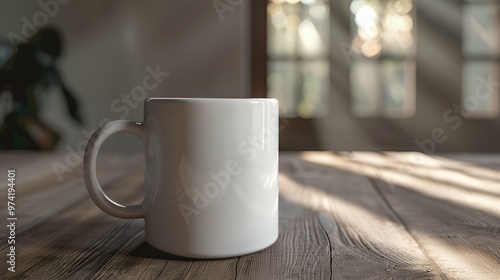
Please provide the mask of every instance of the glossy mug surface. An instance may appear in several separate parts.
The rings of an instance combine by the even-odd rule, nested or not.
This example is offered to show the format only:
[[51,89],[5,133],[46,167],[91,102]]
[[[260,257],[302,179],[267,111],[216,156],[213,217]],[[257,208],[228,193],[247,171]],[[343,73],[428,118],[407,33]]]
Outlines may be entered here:
[[[242,255],[261,250],[271,245],[278,239],[278,103],[276,99],[229,99],[151,98],[144,102],[144,122],[120,120],[112,121],[99,128],[89,140],[84,159],[84,172],[87,188],[92,199],[101,209],[111,215],[122,218],[144,218],[146,241],[155,248],[174,255],[195,258],[222,258]],[[145,199],[140,205],[124,206],[110,200],[103,191],[96,177],[96,159],[100,147],[109,136],[119,132],[129,132],[141,138],[145,145]]]

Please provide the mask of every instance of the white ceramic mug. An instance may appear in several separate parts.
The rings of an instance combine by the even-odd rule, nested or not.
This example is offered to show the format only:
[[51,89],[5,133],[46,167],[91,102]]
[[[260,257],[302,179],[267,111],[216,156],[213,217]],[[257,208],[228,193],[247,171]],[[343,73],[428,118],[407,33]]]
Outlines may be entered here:
[[[222,258],[243,255],[263,249],[273,244],[278,236],[278,102],[274,99],[209,99],[187,98],[151,98],[144,102],[144,122],[121,120],[112,121],[99,128],[88,141],[84,161],[84,171],[87,188],[92,199],[101,209],[111,215],[122,218],[144,218],[146,241],[155,248],[174,255],[195,258]],[[145,199],[141,204],[130,206],[121,205],[109,199],[103,191],[96,177],[96,159],[100,147],[109,136],[119,132],[129,132],[141,138],[145,144]]]

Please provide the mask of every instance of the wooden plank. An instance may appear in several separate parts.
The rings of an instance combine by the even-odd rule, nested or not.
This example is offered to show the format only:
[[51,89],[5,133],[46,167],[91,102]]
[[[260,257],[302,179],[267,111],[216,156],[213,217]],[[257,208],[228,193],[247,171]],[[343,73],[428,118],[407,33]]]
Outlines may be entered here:
[[[448,164],[443,162],[440,158],[426,156],[414,158],[415,153],[408,153],[414,157],[404,160],[402,159],[403,153],[399,154],[399,158],[396,160],[392,157],[377,153],[365,152],[358,152],[354,153],[339,153],[334,156],[327,156],[321,157],[321,153],[313,157],[314,153],[309,153],[317,162],[364,176],[382,180],[389,183],[387,187],[392,190],[394,189],[393,185],[399,184],[412,186],[427,195],[440,199],[452,200],[453,202],[495,215],[500,215],[497,198],[500,194],[498,187],[500,183],[493,180],[481,178],[455,170],[448,170]],[[479,169],[484,170],[484,168],[470,166],[466,168],[475,172]]]
[[138,235],[133,238],[107,263],[91,278],[94,279],[231,279],[235,278],[235,266],[238,260],[237,258],[232,258],[217,260],[199,260],[183,258],[174,256],[158,251],[147,244],[144,240],[144,232],[141,231]]
[[[18,261],[15,276],[20,278],[37,279],[80,279],[89,278],[94,274],[134,236],[143,230],[143,221],[139,219],[133,220],[123,220],[112,217],[104,213],[94,205],[90,198],[86,197],[83,201],[72,206],[46,220],[41,224],[22,235],[16,238]],[[110,196],[119,197],[121,201],[135,201],[142,196],[142,188],[135,188],[129,192],[123,191],[123,185],[139,186],[143,184],[142,171],[123,176],[106,188]],[[6,262],[1,262],[0,270],[7,271]],[[1,254],[5,255],[7,250],[1,249]],[[79,188],[85,188],[81,184]]]
[[16,169],[17,183],[36,182],[39,178],[43,178],[47,175],[55,175],[51,165],[52,162],[60,162],[64,163],[64,155],[60,154],[46,153],[27,152],[23,153],[0,153],[0,190],[7,188],[7,170],[12,168]]
[[272,246],[260,252],[245,256],[240,257],[236,268],[237,272],[237,279],[329,279],[331,275],[331,255],[329,241],[319,221],[315,211],[295,204],[282,197],[280,200],[280,234],[276,243]]
[[[24,231],[39,224],[53,215],[62,211],[77,202],[88,196],[82,175],[83,171],[75,171],[74,175],[68,179],[60,183],[54,174],[45,177],[44,180],[22,183],[17,182],[16,189],[16,216],[18,220],[16,227],[17,235],[21,235]],[[133,157],[117,165],[109,164],[110,162],[114,162],[114,159],[103,159],[106,164],[101,173],[100,180],[103,185],[106,185],[113,181],[123,177],[132,170],[136,170],[138,166],[138,157]],[[2,227],[0,237],[0,242],[3,242],[7,236],[7,230]],[[0,208],[1,216],[7,216],[7,207]]]
[[158,275],[160,275],[165,268],[167,260],[161,255],[158,257],[149,256],[148,253],[141,254],[137,254],[138,248],[145,247],[144,240],[144,232],[141,231],[122,247],[118,253],[113,257],[93,275],[91,279],[157,279]]
[[475,154],[467,153],[456,153],[452,154],[436,154],[437,158],[441,159],[452,160],[460,163],[463,165],[469,165],[484,167],[495,168],[497,171],[500,167],[500,157],[498,153],[483,154],[473,153]]
[[[157,276],[157,279],[228,279],[234,279],[236,272],[235,267],[239,258],[232,258],[217,260],[198,260],[182,258],[170,255],[157,251],[153,248],[149,247],[150,248],[136,250],[135,254],[139,255],[141,257],[151,258],[151,256],[155,256],[155,258],[151,260],[150,266],[163,266],[163,268]],[[150,279],[149,274],[150,273],[141,275],[141,278],[146,279]],[[126,276],[130,279],[137,279],[133,277]]]
[[440,272],[427,257],[396,216],[380,196],[368,179],[351,171],[344,171],[331,164],[342,162],[342,156],[331,153],[308,152],[300,154],[300,158],[291,156],[282,156],[283,161],[288,162],[292,170],[285,173],[289,180],[281,184],[282,195],[295,202],[315,210],[331,244],[332,279],[354,278],[359,279],[432,279],[441,278]]
[[[60,153],[9,153],[5,159],[5,154],[0,154],[3,167],[0,167],[0,190],[7,188],[7,171],[10,167],[16,169],[16,183],[23,186],[23,188],[34,186],[38,188],[40,183],[46,182],[53,184],[63,183],[64,181],[82,177],[83,173],[83,168],[81,163],[74,167],[67,165],[65,155]],[[110,154],[99,156],[98,162],[99,166],[108,166],[108,167],[122,163],[124,161],[132,160],[137,161],[140,157],[134,156],[130,159],[124,159],[123,156]],[[59,176],[53,168],[52,164],[60,164],[68,169],[61,169]]]
[[[474,191],[493,193],[500,195],[500,189],[497,187],[500,182],[500,157],[494,156],[477,155],[477,157],[473,157],[469,155],[458,155],[432,156],[419,153],[384,153],[387,157],[383,160],[388,163],[387,168],[393,168],[398,165],[398,171],[404,174],[416,175],[422,177],[470,189]],[[439,172],[428,172],[434,171],[439,168]]]
[[[483,186],[476,184],[475,181],[465,180],[460,184],[452,180],[436,182],[435,178],[441,176],[435,173],[444,173],[449,175],[458,172],[461,168],[456,168],[460,164],[455,164],[453,170],[447,170],[446,165],[427,169],[428,176],[419,176],[410,168],[397,178],[392,179],[392,186],[385,180],[375,180],[378,188],[405,226],[427,254],[440,269],[447,279],[500,279],[500,198],[498,194],[500,183],[495,183],[487,179],[483,179],[490,189],[485,192]],[[473,173],[459,175],[463,178],[475,175]],[[465,169],[474,170],[472,165]],[[399,180],[403,175],[406,180]]]
[[[40,161],[44,161],[48,158],[53,157],[57,157],[59,156],[53,153],[41,152],[30,152],[8,151],[0,151],[0,169],[6,169],[14,166],[18,166],[22,164],[26,164],[30,162],[35,160]],[[5,177],[0,177],[2,179]]]

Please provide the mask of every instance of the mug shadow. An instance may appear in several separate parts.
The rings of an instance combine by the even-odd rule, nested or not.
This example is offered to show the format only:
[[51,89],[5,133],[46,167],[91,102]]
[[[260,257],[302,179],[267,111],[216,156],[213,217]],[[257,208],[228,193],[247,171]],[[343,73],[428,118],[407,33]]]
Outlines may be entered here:
[[[271,250],[277,246],[280,240],[279,237],[277,241],[270,246],[262,250],[244,255],[232,257],[222,258],[192,258],[179,256],[170,254],[159,250],[150,245],[146,241],[142,241],[133,251],[129,253],[130,256],[148,258],[167,260],[180,261],[200,262],[213,261],[227,260],[236,259],[241,257],[245,257],[264,252]],[[280,235],[281,238],[281,232]]]
[[144,240],[140,245],[131,252],[130,255],[138,257],[152,258],[157,259],[169,260],[180,261],[203,262],[203,261],[218,260],[231,259],[231,257],[227,258],[218,258],[214,259],[210,258],[192,258],[179,256],[170,254],[159,250],[155,248],[149,244]]
[[167,253],[166,253],[155,248],[149,244],[145,241],[143,241],[139,246],[130,253],[132,256],[150,258],[169,260],[182,261],[205,261],[209,259],[198,259],[178,256]]

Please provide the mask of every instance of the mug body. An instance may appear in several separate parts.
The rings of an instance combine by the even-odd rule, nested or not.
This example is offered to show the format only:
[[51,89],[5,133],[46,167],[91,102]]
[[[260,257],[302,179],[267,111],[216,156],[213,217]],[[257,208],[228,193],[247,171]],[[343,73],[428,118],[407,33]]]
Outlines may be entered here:
[[275,242],[278,235],[278,102],[274,99],[224,99],[152,98],[145,101],[144,115],[146,155],[145,179],[146,241],[159,250],[176,255],[195,258],[223,258],[247,254],[266,248]]

